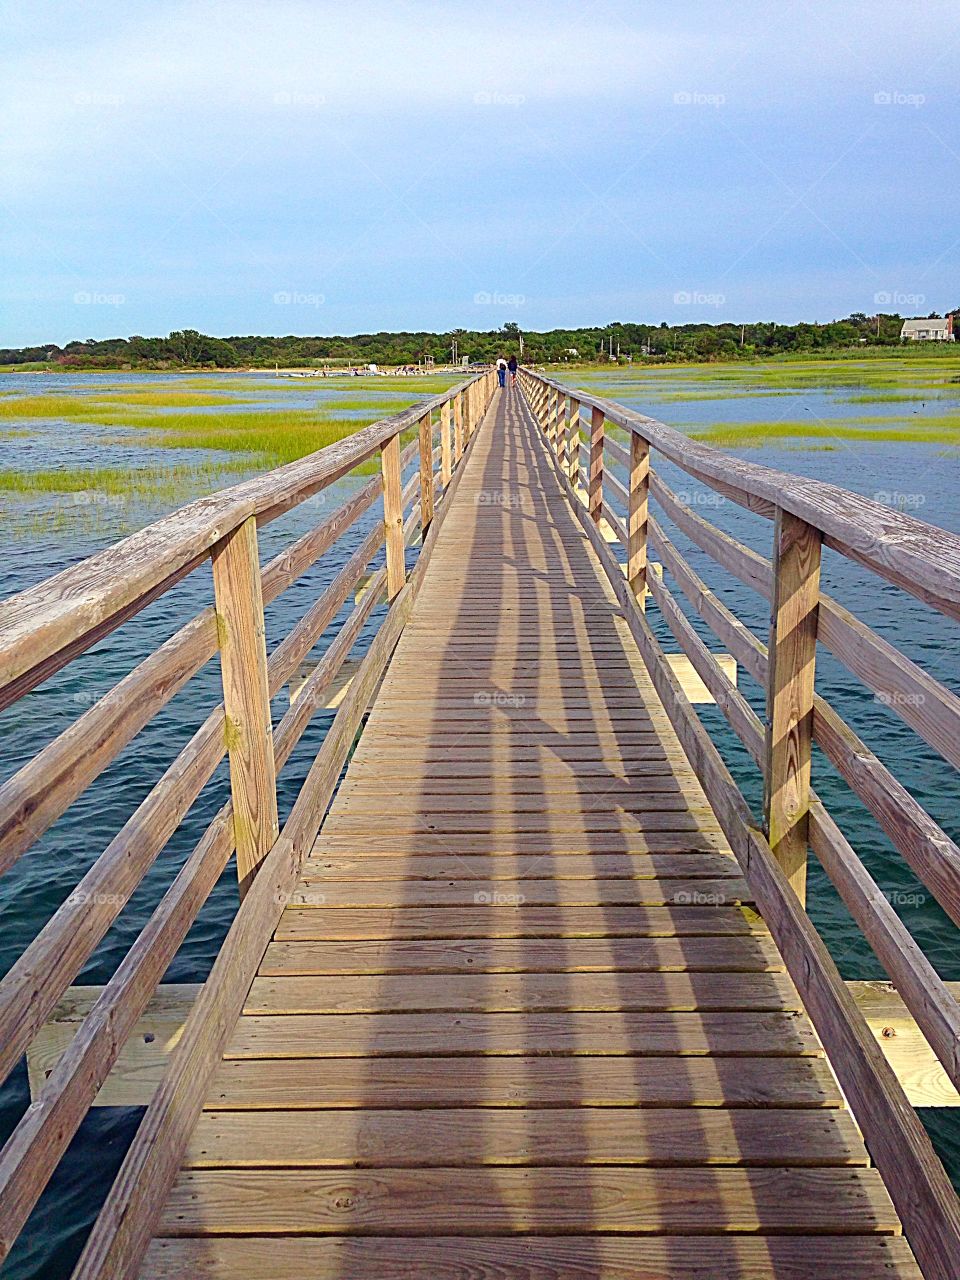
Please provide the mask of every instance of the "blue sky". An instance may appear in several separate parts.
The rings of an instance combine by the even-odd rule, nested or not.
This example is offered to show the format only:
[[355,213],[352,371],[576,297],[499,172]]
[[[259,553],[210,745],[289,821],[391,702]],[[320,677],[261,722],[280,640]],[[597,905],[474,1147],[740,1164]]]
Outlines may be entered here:
[[493,328],[511,319],[530,329],[623,321],[828,319],[857,310],[921,314],[960,303],[960,115],[960,5],[933,0],[809,3],[467,3],[204,2],[40,3],[7,7],[0,67],[4,127],[0,151],[0,346],[195,328],[212,333],[335,333],[393,329]]

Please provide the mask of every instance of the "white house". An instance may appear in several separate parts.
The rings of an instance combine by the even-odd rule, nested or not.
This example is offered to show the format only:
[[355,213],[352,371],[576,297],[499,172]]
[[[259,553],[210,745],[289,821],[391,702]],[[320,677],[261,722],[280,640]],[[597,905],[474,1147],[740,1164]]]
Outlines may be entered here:
[[908,319],[904,321],[900,334],[901,341],[954,341],[952,314],[942,319],[934,318]]

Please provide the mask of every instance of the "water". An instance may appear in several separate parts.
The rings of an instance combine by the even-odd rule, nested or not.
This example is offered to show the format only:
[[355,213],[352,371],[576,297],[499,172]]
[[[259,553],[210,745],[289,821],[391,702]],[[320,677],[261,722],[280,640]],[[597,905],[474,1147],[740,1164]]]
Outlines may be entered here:
[[[219,698],[219,669],[214,660],[195,677],[0,882],[0,972],[5,972],[69,893]],[[0,717],[5,779],[213,597],[206,566]],[[9,499],[0,528],[3,597],[32,585],[179,505],[182,499],[35,494]],[[65,1278],[142,1113],[137,1110],[93,1109],[0,1276],[5,1280]],[[744,456],[782,470],[803,473],[862,493],[911,495],[912,509],[928,521],[960,531],[958,451],[928,444],[836,441],[830,451],[793,442],[744,451]],[[691,387],[690,379],[667,370],[650,379],[591,378],[590,389],[690,430],[720,422],[816,419],[846,421],[854,413],[902,417],[912,404],[850,405],[849,389],[804,387],[773,396],[697,374],[696,390],[723,389],[726,398],[676,401],[675,392]],[[954,839],[959,837],[960,785],[954,772],[827,653],[818,656],[818,688]],[[942,977],[960,981],[955,930],[825,759],[815,759],[813,784]],[[950,688],[960,692],[955,626],[908,595],[827,550],[823,566],[824,589]],[[0,441],[4,468],[43,469],[59,466],[147,465],[160,467],[210,461],[210,451],[151,448],[109,430],[65,419],[48,422],[5,418],[2,426],[30,434]],[[101,984],[111,975],[228,792],[226,765],[222,766],[76,981]],[[847,979],[877,978],[882,971],[815,861],[811,862],[808,899],[810,914]],[[235,872],[228,867],[168,971],[166,982],[201,982],[207,974],[236,909]],[[311,604],[381,513],[374,508],[311,570],[267,609],[268,645],[274,646]],[[770,555],[771,526],[656,459],[665,481],[706,517],[764,555]],[[311,408],[358,391],[356,382],[284,385],[265,375],[215,375],[259,406]],[[168,375],[9,376],[1,386],[30,394],[52,391],[90,397],[107,386],[136,388],[177,385]],[[350,476],[261,531],[261,557],[268,559],[355,491],[364,478]],[[767,607],[676,532],[677,546],[729,607],[765,640]],[[757,771],[715,708],[699,708],[742,789],[756,810],[761,796]],[[332,717],[317,714],[280,778],[281,817],[289,810]],[[953,1111],[926,1115],[933,1139],[960,1185],[960,1120]],[[10,1133],[29,1101],[25,1070],[20,1068],[0,1090],[0,1137]],[[946,414],[958,408],[954,400],[916,401],[923,414]],[[741,670],[741,690],[760,713],[762,693]],[[677,649],[655,609],[649,615],[668,651]],[[376,611],[357,649],[364,650],[383,616]],[[348,611],[346,607],[318,647],[321,651]],[[698,632],[715,650],[719,645],[698,621]],[[275,721],[287,707],[283,694],[274,704]],[[219,480],[233,484],[244,472]]]

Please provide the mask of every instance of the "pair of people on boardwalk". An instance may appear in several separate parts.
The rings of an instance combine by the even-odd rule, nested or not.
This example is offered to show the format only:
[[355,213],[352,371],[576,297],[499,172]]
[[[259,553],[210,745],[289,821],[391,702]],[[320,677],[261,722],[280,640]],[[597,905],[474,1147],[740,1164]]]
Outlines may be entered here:
[[518,363],[517,359],[515,355],[511,355],[508,361],[502,356],[497,359],[498,382],[501,388],[506,386],[506,377],[508,370],[510,375],[510,385],[515,386],[516,382]]

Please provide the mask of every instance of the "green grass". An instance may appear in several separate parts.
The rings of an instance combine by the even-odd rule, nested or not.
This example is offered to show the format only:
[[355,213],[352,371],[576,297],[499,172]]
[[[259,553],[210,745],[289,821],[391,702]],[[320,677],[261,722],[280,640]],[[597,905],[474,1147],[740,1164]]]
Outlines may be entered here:
[[577,381],[583,385],[604,384],[610,388],[629,383],[652,390],[660,383],[675,391],[703,389],[704,384],[729,384],[747,395],[757,392],[848,389],[860,393],[889,391],[902,394],[912,391],[947,389],[957,376],[958,354],[948,353],[932,356],[904,356],[899,352],[886,357],[828,358],[784,358],[726,363],[637,367],[577,372]]
[[216,482],[238,469],[230,464],[206,464],[200,466],[163,468],[155,467],[133,468],[101,467],[29,471],[6,469],[0,471],[0,491],[21,495],[50,494],[60,495],[94,493],[112,496],[155,498],[180,495],[186,487],[214,487]]
[[97,404],[118,405],[170,408],[214,407],[235,404],[248,404],[254,402],[249,399],[223,393],[182,390],[166,391],[145,390],[133,392],[110,392],[97,398]]
[[960,445],[960,416],[944,416],[925,419],[922,424],[916,420],[865,418],[832,422],[804,420],[794,421],[715,423],[705,427],[699,426],[688,430],[692,438],[721,447],[756,447],[782,439],[824,440],[844,440],[895,443],[916,443]]

